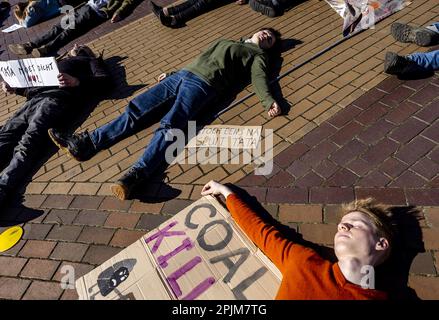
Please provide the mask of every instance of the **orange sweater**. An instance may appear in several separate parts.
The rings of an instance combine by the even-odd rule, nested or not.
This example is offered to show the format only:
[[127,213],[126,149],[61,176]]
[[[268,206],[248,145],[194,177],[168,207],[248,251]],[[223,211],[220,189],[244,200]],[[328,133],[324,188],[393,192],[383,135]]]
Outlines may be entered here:
[[248,236],[277,267],[281,271],[283,278],[276,299],[294,299],[298,300],[311,299],[321,300],[328,299],[387,299],[387,294],[382,291],[365,289],[346,280],[338,265],[324,259],[313,250],[288,240],[273,226],[265,222],[245,203],[236,194],[232,194],[227,197],[227,206],[234,219]]

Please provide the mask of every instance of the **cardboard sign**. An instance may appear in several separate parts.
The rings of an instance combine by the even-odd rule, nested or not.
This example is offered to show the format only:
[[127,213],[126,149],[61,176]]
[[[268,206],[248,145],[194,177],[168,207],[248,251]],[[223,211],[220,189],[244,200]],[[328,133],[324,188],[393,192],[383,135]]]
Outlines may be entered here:
[[207,196],[194,203],[98,267],[76,281],[76,288],[80,299],[137,299],[169,299],[173,300],[216,299],[238,300],[251,299],[274,299],[280,285],[281,275],[279,271],[272,263],[247,237],[235,223],[227,210],[212,196]]
[[54,57],[49,57],[45,58],[35,58],[15,60],[5,61],[0,61],[0,74],[4,81],[8,83],[10,87],[15,88],[40,87],[45,86],[59,86],[59,82],[57,77],[59,73],[57,65]]
[[259,144],[261,136],[262,126],[249,126],[227,125],[210,125],[204,127],[200,130],[195,138],[188,143],[188,147],[193,146],[200,148],[209,148],[213,147],[216,148],[241,149],[255,149]]

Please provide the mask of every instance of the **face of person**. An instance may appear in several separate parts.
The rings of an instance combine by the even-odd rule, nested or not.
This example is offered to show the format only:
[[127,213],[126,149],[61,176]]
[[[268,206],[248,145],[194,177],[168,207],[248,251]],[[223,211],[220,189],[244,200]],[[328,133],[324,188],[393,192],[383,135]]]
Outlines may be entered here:
[[346,257],[353,257],[361,259],[370,257],[379,253],[380,247],[379,243],[380,239],[377,234],[377,230],[371,219],[365,214],[357,211],[348,213],[344,216],[338,225],[338,231],[334,238],[334,245],[335,253],[338,259]]
[[88,47],[84,45],[81,45],[75,44],[73,48],[69,53],[69,55],[73,57],[76,56],[94,56],[94,55],[91,49]]
[[276,39],[273,33],[268,30],[261,30],[253,35],[251,39],[253,43],[257,44],[260,48],[266,50],[266,49],[270,49],[275,43]]

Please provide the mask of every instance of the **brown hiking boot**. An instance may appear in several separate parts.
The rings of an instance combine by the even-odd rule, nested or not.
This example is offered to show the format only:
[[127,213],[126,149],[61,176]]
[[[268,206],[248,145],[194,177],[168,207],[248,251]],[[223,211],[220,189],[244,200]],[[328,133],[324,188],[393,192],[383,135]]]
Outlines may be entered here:
[[45,46],[42,46],[38,48],[34,48],[32,51],[32,56],[36,58],[49,56],[51,53],[49,49]]
[[9,44],[8,47],[11,52],[17,55],[27,55],[31,53],[33,49],[33,45],[29,42],[22,44]]
[[118,199],[123,200],[129,199],[132,190],[138,185],[146,180],[146,178],[140,169],[134,168],[130,168],[124,175],[111,186],[111,191]]

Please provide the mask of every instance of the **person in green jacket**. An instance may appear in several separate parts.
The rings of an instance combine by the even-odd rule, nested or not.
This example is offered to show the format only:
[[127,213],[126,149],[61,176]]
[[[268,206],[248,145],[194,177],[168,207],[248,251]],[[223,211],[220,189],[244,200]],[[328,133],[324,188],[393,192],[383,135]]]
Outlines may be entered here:
[[194,119],[201,110],[208,107],[222,94],[229,92],[239,79],[250,76],[254,90],[270,118],[281,114],[281,108],[271,95],[268,83],[268,56],[267,51],[273,48],[280,40],[280,32],[270,28],[265,28],[255,33],[250,39],[237,41],[221,39],[216,41],[201,55],[183,69],[169,75],[163,74],[159,76],[159,83],[130,101],[124,113],[114,120],[90,133],[87,131],[71,135],[49,128],[49,135],[54,143],[62,150],[78,161],[84,161],[91,158],[100,151],[108,148],[125,138],[134,134],[144,128],[145,120],[149,119],[154,111],[161,110],[166,110],[167,114],[161,119],[159,128],[155,132],[153,137],[143,154],[137,161],[111,188],[114,195],[122,200],[129,198],[132,189],[140,183],[147,180],[161,165],[166,163],[166,150],[173,142],[167,139],[174,129],[185,129],[188,125],[188,121]]
[[8,46],[10,51],[18,55],[27,55],[31,53],[35,57],[39,57],[55,55],[57,51],[74,39],[82,35],[110,18],[112,23],[117,22],[129,15],[133,8],[141,0],[89,0],[86,4],[75,11],[74,18],[74,24],[65,26],[62,20],[51,28],[48,32],[36,38],[30,42],[22,44],[11,44]]

